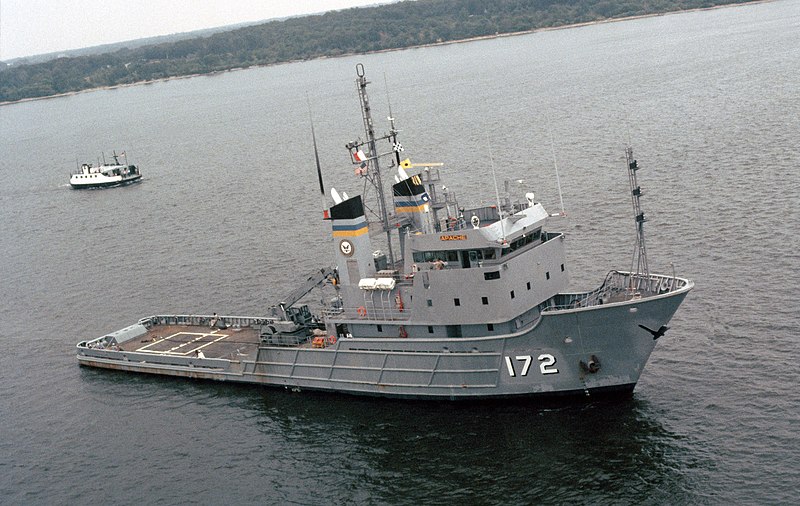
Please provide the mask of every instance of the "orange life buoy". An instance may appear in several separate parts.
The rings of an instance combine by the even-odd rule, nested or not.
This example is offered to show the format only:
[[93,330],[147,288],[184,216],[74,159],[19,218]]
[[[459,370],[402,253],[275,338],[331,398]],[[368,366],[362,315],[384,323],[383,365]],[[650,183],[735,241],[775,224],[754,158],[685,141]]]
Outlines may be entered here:
[[407,338],[408,336],[408,334],[404,327],[405,326],[400,325],[398,330],[400,339],[401,338]]
[[395,298],[396,305],[397,309],[401,312],[404,310],[404,306],[401,295],[397,294]]
[[359,316],[364,317],[366,316],[367,312],[366,308],[364,306],[360,306],[357,310]]
[[336,343],[337,339],[335,336],[331,335],[328,338],[328,342],[330,345],[334,345]]

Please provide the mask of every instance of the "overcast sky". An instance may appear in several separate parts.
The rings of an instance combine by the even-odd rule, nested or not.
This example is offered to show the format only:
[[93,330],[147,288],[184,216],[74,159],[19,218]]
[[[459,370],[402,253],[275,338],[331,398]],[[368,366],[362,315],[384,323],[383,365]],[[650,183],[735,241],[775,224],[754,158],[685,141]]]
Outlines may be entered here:
[[354,7],[389,2],[386,0],[0,0],[0,60],[86,47],[147,37],[185,32],[206,28]]

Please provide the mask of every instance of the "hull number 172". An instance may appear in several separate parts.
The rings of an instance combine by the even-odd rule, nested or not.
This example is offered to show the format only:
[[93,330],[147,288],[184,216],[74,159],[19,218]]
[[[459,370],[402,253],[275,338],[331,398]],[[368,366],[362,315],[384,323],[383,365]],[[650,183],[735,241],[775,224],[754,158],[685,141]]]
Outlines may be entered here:
[[[532,356],[528,355],[512,357],[506,355],[505,361],[509,375],[512,377],[521,376],[527,376],[532,363]],[[539,367],[541,374],[545,375],[550,374],[555,374],[559,372],[555,366],[556,360],[554,356],[549,354],[541,354],[536,359],[540,362]],[[515,368],[515,361],[519,372]]]

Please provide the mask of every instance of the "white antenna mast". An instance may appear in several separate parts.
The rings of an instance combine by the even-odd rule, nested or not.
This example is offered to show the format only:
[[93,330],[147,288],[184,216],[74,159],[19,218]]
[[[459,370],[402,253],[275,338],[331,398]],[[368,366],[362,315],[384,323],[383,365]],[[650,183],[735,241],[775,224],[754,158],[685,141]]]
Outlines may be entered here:
[[560,202],[561,210],[560,216],[566,216],[563,200],[562,191],[561,187],[556,155],[554,144],[554,138],[551,125],[549,118],[549,115],[546,115],[548,129],[550,137],[551,149],[555,170],[557,183]]
[[503,215],[502,208],[500,204],[499,192],[497,183],[495,170],[491,148],[491,144],[489,143],[488,134],[487,137],[487,142],[491,168],[493,177],[497,206],[502,238],[505,243],[506,238],[504,230],[503,219]]

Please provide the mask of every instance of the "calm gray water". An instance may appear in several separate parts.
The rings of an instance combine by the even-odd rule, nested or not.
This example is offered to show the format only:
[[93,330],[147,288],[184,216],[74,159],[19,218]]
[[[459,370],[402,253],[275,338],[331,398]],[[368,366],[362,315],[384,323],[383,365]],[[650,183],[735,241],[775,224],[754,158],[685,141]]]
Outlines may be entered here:
[[[462,44],[293,64],[84,94],[0,107],[0,344],[0,504],[794,504],[800,487],[800,335],[800,86],[800,1],[784,1],[652,18]],[[312,107],[327,183],[353,195],[361,190],[342,147],[361,132],[354,78],[357,61],[366,67],[376,119],[387,116],[387,91],[411,160],[446,162],[445,175],[462,202],[494,199],[489,152],[499,179],[522,179],[553,212],[559,204],[550,138],[552,133],[563,191],[571,273],[575,288],[594,288],[609,269],[629,267],[634,231],[622,151],[630,140],[640,161],[651,268],[691,277],[697,283],[655,351],[631,400],[556,406],[420,404],[236,387],[80,369],[73,345],[155,313],[260,314],[306,272],[330,259],[313,165],[307,101]],[[111,149],[126,150],[147,180],[133,187],[78,192],[66,185],[77,160],[88,161]]]

